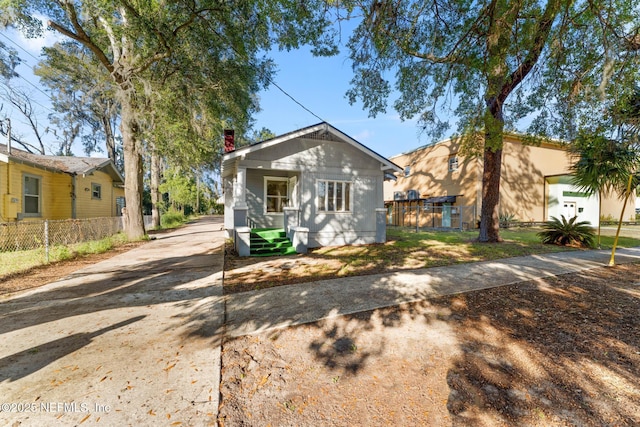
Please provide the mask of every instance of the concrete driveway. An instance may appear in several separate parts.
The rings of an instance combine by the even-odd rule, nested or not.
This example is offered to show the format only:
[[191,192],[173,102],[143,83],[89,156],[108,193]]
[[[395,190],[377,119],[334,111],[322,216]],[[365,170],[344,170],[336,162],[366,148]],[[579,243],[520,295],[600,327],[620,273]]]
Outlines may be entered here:
[[43,426],[80,425],[122,426],[127,425],[215,425],[219,398],[220,346],[224,308],[222,289],[224,236],[221,217],[209,217],[172,232],[158,235],[157,240],[78,272],[60,281],[0,302],[0,425]]

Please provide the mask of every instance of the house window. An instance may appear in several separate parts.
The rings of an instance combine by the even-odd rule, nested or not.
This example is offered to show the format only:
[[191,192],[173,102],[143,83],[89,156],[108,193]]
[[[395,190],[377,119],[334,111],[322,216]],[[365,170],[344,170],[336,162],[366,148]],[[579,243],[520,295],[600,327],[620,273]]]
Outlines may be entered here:
[[265,213],[282,213],[284,208],[288,202],[288,179],[284,177],[265,177]]
[[448,170],[451,171],[456,171],[458,168],[458,157],[454,155],[455,156],[450,156],[448,160]]
[[91,189],[92,199],[101,199],[101,186],[100,184],[92,183],[91,185]]
[[126,202],[125,197],[119,196],[120,197],[116,197],[116,216],[122,216],[123,214],[123,209],[126,205]]
[[40,216],[41,212],[41,177],[32,175],[25,174],[23,177],[23,214],[26,216]]
[[407,166],[405,166],[404,171],[404,177],[406,177],[410,176],[411,172],[411,166],[409,165]]
[[351,183],[343,181],[329,181],[321,180],[317,182],[317,205],[319,211],[332,212],[347,212],[351,210]]

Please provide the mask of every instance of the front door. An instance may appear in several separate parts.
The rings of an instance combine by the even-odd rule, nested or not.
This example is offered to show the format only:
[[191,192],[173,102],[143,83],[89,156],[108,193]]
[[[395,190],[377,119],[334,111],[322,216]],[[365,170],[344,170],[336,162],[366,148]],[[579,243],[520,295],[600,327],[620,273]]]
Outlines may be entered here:
[[442,227],[445,228],[450,228],[451,226],[451,204],[447,203],[444,203],[442,207]]
[[563,206],[562,215],[568,220],[576,216],[576,203],[574,202],[564,202]]

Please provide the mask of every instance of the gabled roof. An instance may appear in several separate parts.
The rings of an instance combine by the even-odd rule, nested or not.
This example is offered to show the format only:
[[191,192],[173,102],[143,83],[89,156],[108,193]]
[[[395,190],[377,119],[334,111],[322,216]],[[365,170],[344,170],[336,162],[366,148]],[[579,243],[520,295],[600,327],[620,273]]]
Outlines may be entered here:
[[124,184],[124,179],[111,159],[105,158],[80,157],[68,156],[55,156],[34,154],[11,147],[11,153],[9,156],[6,145],[0,143],[0,161],[7,163],[10,161],[17,163],[21,163],[51,171],[65,173],[72,175],[91,175],[94,171],[99,170],[110,175],[114,183],[120,184]]
[[398,172],[403,171],[400,167],[391,161],[367,147],[326,122],[322,122],[317,124],[294,131],[251,145],[242,147],[225,154],[222,159],[224,169],[226,164],[228,165],[230,161],[239,157],[298,138],[303,137],[333,141],[346,143],[375,159],[381,163],[383,171]]

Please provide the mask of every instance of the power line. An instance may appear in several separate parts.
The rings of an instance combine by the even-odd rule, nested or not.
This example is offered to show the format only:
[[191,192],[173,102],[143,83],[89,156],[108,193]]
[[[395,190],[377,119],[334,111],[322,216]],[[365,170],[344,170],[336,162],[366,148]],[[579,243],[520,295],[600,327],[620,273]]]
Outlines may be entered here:
[[37,61],[41,60],[35,56],[18,44],[18,43],[11,39],[6,35],[2,32],[0,32],[0,35],[9,41],[23,51],[33,58]]
[[[29,80],[17,73],[16,72],[16,76],[20,78],[36,89],[38,91],[44,95],[52,102],[54,102],[50,95],[45,92],[38,87],[33,83],[29,81]],[[30,98],[30,102],[32,102],[44,108],[53,113],[55,113],[53,110],[48,107],[44,106],[36,101]]]
[[213,28],[208,20],[204,19],[203,20],[214,34],[215,34],[221,39],[226,42],[233,52],[240,57],[245,56],[247,63],[261,74],[268,82],[274,86],[286,96],[306,111],[312,115],[317,118],[322,122],[328,122],[312,111],[304,105],[280,86],[268,75],[259,67],[255,63],[254,65],[248,55],[244,55],[239,52],[229,41],[214,28]]
[[268,76],[264,75],[264,76],[268,81],[285,95],[295,102],[297,104],[302,108],[318,119],[322,122],[326,122],[326,120],[325,120],[316,114],[288,93],[276,83]]
[[[45,92],[33,83],[18,73],[16,71],[15,75],[26,82],[48,98],[51,102],[55,102],[54,101],[49,94]],[[18,43],[11,39],[4,33],[0,32],[0,35],[9,41],[20,49],[28,55],[35,59],[36,61],[40,60],[32,54],[21,46]],[[30,100],[30,101],[53,113],[55,112],[51,109],[41,104],[34,100]]]

